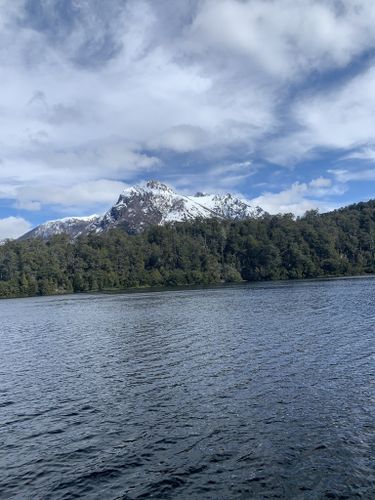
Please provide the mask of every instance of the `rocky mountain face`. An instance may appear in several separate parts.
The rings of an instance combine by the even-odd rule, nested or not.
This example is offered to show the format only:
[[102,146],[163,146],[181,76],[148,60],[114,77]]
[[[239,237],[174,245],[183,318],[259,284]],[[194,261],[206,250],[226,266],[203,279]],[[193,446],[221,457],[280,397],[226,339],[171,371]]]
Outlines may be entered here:
[[198,193],[192,197],[176,193],[173,189],[166,185],[157,181],[150,181],[127,189],[120,194],[117,202],[103,216],[75,217],[47,222],[35,228],[23,236],[22,239],[34,237],[48,238],[55,234],[65,233],[74,238],[82,234],[87,234],[91,232],[100,233],[116,227],[121,228],[130,233],[138,233],[152,225],[162,225],[169,223],[192,220],[198,218],[215,218],[236,220],[248,218],[257,217],[263,212],[259,207],[254,208],[246,200],[240,199],[230,194],[221,195]]

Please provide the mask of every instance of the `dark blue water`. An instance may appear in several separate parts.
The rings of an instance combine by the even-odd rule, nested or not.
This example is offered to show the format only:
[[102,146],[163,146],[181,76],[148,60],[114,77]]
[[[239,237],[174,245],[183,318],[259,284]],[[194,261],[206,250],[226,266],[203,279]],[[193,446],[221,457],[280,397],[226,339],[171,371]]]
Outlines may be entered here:
[[0,301],[0,497],[25,499],[118,498],[206,499],[257,498],[375,498],[374,452],[375,448],[375,365],[374,361],[375,305],[375,278],[264,284],[205,289],[114,295],[87,295]]

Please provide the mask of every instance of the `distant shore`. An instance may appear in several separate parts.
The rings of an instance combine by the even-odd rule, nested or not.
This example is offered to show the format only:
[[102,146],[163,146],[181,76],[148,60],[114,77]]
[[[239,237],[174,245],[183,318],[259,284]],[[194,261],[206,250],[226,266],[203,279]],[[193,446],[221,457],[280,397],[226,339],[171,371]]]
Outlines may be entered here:
[[181,284],[165,286],[143,286],[124,288],[116,288],[75,292],[71,291],[51,293],[47,295],[22,295],[10,297],[0,297],[0,300],[13,299],[27,299],[49,297],[58,297],[84,295],[110,295],[140,293],[165,292],[175,291],[192,290],[217,289],[234,287],[248,285],[280,284],[280,285],[292,282],[300,283],[303,282],[311,282],[332,281],[358,279],[375,278],[375,274],[363,274],[343,276],[323,276],[311,278],[307,278],[268,280],[261,280],[247,281],[245,280],[233,282],[220,282],[188,284]]

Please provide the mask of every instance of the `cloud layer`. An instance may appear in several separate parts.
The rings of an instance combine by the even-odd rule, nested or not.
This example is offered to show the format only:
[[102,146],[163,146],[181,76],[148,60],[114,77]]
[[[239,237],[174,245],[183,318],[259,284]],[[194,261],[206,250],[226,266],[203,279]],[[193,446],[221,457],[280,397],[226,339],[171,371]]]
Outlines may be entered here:
[[[0,197],[16,217],[20,210],[46,218],[52,213],[87,213],[101,210],[113,202],[123,187],[140,179],[152,177],[162,178],[186,189],[233,189],[257,200],[274,211],[292,210],[298,213],[313,205],[325,210],[338,204],[336,198],[367,171],[367,179],[372,179],[375,144],[373,133],[375,105],[375,66],[373,57],[375,45],[375,3],[364,0],[184,0],[173,5],[165,0],[63,0],[0,0],[0,67],[2,78],[0,101]],[[312,193],[312,178],[329,178],[331,188]],[[326,165],[311,166],[311,161],[318,158],[322,151],[332,154]],[[276,185],[271,182],[272,168],[282,172]]]
[[0,242],[6,239],[13,239],[19,237],[31,229],[31,224],[23,218],[11,216],[6,218],[0,219]]

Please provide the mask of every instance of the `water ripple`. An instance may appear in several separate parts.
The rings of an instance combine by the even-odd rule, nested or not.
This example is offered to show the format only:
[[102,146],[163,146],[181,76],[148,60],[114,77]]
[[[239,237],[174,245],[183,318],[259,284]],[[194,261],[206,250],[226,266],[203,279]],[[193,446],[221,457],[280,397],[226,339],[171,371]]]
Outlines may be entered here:
[[375,317],[375,280],[365,279],[271,283],[206,289],[115,295],[86,295],[0,301],[0,473],[0,498],[89,499],[192,498],[206,499],[291,498],[301,499],[340,498],[374,498],[375,404],[374,343]]

